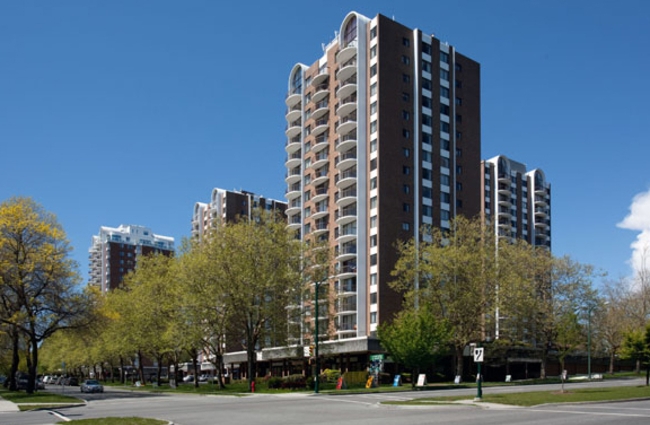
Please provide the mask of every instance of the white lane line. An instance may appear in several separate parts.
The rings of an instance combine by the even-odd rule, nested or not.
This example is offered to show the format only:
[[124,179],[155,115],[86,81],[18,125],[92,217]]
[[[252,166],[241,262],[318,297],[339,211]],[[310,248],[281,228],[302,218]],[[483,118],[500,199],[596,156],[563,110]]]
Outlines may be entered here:
[[621,413],[607,412],[580,411],[565,410],[528,409],[528,411],[534,412],[545,413],[577,414],[581,415],[604,416],[627,417],[650,417],[650,415],[646,414]]
[[70,422],[72,420],[65,416],[55,411],[48,411],[49,414],[53,415],[66,422]]

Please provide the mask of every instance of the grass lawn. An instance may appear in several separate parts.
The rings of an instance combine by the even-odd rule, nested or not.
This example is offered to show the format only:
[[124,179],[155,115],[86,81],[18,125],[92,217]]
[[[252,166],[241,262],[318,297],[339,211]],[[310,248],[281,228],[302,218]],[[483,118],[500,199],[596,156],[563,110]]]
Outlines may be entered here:
[[4,388],[0,388],[0,396],[6,400],[16,403],[57,403],[55,404],[64,403],[82,403],[84,402],[76,397],[55,393],[49,392],[42,390],[32,394],[28,394],[23,391],[10,391]]
[[58,424],[89,425],[163,425],[169,423],[165,421],[147,418],[126,417],[108,417],[110,418],[88,419],[74,420],[67,422],[58,422]]
[[[635,386],[633,387],[615,387],[580,389],[565,389],[564,393],[557,391],[551,392],[545,391],[535,392],[504,394],[495,394],[483,393],[482,401],[485,402],[521,406],[532,406],[549,403],[584,402],[613,401],[640,398],[650,398],[650,387],[642,386]],[[469,396],[451,396],[445,397],[425,398],[403,402],[384,402],[388,404],[417,405],[422,405],[436,403],[444,403],[462,400],[470,400],[475,399],[473,395]]]

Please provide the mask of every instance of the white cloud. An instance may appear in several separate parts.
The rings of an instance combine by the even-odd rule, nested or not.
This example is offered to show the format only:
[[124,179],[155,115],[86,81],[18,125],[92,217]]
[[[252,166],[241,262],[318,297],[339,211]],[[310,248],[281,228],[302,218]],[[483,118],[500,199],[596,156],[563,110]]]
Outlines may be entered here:
[[621,228],[639,232],[635,241],[631,245],[632,251],[632,256],[629,262],[635,271],[641,270],[650,266],[650,189],[646,192],[638,194],[633,198],[629,213],[617,226]]

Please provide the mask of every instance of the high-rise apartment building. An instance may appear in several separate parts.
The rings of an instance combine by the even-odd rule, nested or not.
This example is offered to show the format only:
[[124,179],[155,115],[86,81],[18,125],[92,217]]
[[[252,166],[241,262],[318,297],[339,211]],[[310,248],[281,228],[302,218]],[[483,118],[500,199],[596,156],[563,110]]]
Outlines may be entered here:
[[482,167],[481,183],[483,188],[482,195],[482,213],[485,220],[494,226],[495,234],[512,240],[517,239],[523,239],[533,245],[551,248],[551,185],[546,180],[544,172],[538,168],[527,172],[524,164],[501,155],[482,162]]
[[121,225],[116,228],[102,226],[98,235],[92,236],[92,244],[89,250],[90,265],[89,270],[89,285],[100,287],[102,292],[106,292],[119,286],[126,274],[134,269],[139,256],[154,253],[161,253],[165,255],[174,255],[174,238],[155,234],[147,227],[135,225]]
[[250,192],[242,191],[230,191],[218,188],[214,188],[211,195],[210,202],[206,203],[199,202],[195,203],[192,219],[192,236],[199,239],[208,232],[211,227],[218,223],[234,221],[241,217],[250,217],[255,209],[261,208],[268,211],[277,211],[283,213],[286,209],[288,203],[282,201],[278,201],[260,196]]
[[402,305],[402,296],[389,288],[391,272],[397,259],[396,242],[419,236],[419,227],[424,224],[448,228],[450,219],[458,215],[477,217],[481,210],[480,64],[457,52],[454,47],[419,29],[411,29],[382,15],[371,18],[352,12],[345,17],[335,38],[323,48],[322,55],[312,65],[296,64],[290,71],[286,101],[286,176],[289,226],[299,231],[302,239],[314,238],[328,242],[335,250],[335,274],[332,278],[334,302],[331,310],[334,324],[321,316],[321,328],[329,332],[322,338],[338,341],[331,352],[365,352],[376,349],[374,334],[379,324],[392,318]]

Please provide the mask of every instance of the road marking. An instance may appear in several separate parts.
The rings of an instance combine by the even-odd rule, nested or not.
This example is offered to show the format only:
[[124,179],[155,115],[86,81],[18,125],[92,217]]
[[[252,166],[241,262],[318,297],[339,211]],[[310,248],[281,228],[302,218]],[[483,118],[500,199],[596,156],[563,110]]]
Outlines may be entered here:
[[48,410],[49,414],[53,415],[66,422],[70,422],[72,420],[65,416],[55,411],[49,411]]
[[650,417],[650,415],[646,414],[619,413],[583,411],[561,410],[529,409],[529,411],[534,412],[545,413],[578,414],[582,415],[603,416],[628,417]]

